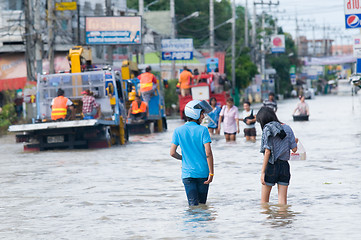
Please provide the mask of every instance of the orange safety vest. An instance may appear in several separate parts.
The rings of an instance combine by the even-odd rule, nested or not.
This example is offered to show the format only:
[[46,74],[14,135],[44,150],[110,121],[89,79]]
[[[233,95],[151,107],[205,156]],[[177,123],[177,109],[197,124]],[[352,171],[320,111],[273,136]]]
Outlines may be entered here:
[[152,90],[153,86],[153,82],[152,82],[154,75],[152,73],[146,72],[142,74],[138,77],[140,80],[140,91],[142,92],[146,92]]
[[142,101],[139,109],[138,107],[138,103],[137,101],[133,101],[132,104],[132,114],[136,114],[144,112],[146,112],[147,108],[147,104],[146,103]]
[[52,120],[56,120],[62,118],[66,119],[65,118],[67,113],[67,108],[68,108],[67,104],[68,98],[67,98],[63,96],[59,96],[55,98],[52,107],[51,118]]

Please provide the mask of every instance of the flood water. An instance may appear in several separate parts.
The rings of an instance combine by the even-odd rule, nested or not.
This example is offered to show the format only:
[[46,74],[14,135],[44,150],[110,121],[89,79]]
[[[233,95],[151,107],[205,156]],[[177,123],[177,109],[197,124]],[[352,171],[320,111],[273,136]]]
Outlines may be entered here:
[[208,201],[205,206],[192,208],[188,206],[181,178],[181,162],[170,157],[169,150],[172,133],[175,128],[184,123],[179,120],[168,120],[168,132],[141,136],[132,136],[128,145],[98,150],[51,151],[32,153],[23,153],[22,144],[15,144],[14,135],[0,137],[0,239],[195,239],[199,238],[228,239],[240,238],[249,239],[360,239],[359,227],[361,211],[361,125],[361,97],[341,96],[316,96],[315,100],[307,100],[311,114],[309,122],[293,122],[291,115],[298,100],[286,100],[279,103],[278,117],[293,128],[295,134],[303,144],[307,152],[307,160],[290,162],[292,175],[289,189],[288,206],[277,206],[277,188],[272,190],[269,206],[260,206],[260,174],[263,156],[259,153],[261,130],[257,124],[257,143],[248,143],[243,140],[243,135],[237,135],[237,144],[228,144],[222,139],[214,139],[212,146],[215,162],[215,178],[210,187]]

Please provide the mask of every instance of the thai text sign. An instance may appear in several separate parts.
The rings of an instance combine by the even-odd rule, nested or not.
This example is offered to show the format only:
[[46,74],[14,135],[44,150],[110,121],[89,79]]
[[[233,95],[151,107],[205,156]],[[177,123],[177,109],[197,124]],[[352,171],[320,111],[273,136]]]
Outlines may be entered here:
[[193,39],[189,38],[185,38],[187,39],[163,39],[161,43],[162,55],[162,60],[192,60],[193,58]]
[[58,11],[76,10],[77,10],[77,3],[75,2],[58,2],[60,3],[55,3],[55,10]]
[[360,0],[346,0],[344,1],[345,19],[345,23],[346,29],[359,28],[361,28],[361,9]]
[[361,58],[361,35],[357,35],[359,36],[354,36],[353,41],[353,55],[354,57]]
[[271,36],[271,49],[272,53],[284,53],[285,51],[285,36],[283,35],[275,35]]
[[131,44],[141,44],[141,17],[86,17],[86,44],[95,45],[108,45]]

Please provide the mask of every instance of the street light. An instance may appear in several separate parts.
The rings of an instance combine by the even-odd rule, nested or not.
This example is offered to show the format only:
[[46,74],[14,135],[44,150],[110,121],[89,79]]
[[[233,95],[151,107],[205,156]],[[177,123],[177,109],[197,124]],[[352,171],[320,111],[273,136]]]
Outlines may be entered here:
[[199,16],[199,12],[197,11],[195,12],[194,12],[186,17],[177,22],[177,24],[179,24],[189,19],[194,17],[198,17]]
[[[194,12],[193,13],[189,15],[177,22],[175,20],[174,7],[174,3],[172,0],[171,5],[171,9],[172,27],[172,31],[171,35],[172,39],[175,39],[176,37],[176,25],[181,23],[189,19],[194,17],[198,17],[199,16],[199,12],[198,11]],[[175,78],[176,74],[175,73],[175,60],[172,60],[171,71],[172,78]]]
[[159,0],[156,0],[150,3],[145,6],[145,11],[149,11],[149,9],[148,8],[153,5],[159,2]]
[[[226,21],[220,24],[215,27],[214,26],[214,30],[218,29],[218,28],[223,26],[229,23],[233,23],[233,21],[236,21],[232,18],[231,18]],[[236,15],[236,20],[238,18]]]

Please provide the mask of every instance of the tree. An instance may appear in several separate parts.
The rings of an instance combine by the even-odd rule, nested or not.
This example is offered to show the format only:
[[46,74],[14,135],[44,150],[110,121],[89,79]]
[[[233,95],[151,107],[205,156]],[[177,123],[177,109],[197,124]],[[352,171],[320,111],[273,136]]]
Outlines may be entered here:
[[[296,47],[291,35],[285,32],[285,39],[286,49],[285,53],[267,55],[266,59],[272,67],[276,70],[278,79],[276,89],[279,89],[279,94],[285,94],[289,93],[292,89],[289,72],[291,65],[295,65],[299,68],[302,64],[298,61]],[[279,33],[283,33],[281,28]]]

